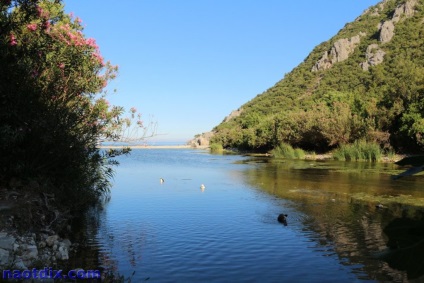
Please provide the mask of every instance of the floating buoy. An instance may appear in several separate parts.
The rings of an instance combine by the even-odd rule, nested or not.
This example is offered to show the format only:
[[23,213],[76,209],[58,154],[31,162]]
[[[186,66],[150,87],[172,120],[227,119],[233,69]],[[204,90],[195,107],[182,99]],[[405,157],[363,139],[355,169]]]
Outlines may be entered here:
[[163,178],[160,178],[160,182],[161,184],[165,182]]
[[200,187],[202,191],[203,190],[205,189],[205,185],[203,184],[202,183]]

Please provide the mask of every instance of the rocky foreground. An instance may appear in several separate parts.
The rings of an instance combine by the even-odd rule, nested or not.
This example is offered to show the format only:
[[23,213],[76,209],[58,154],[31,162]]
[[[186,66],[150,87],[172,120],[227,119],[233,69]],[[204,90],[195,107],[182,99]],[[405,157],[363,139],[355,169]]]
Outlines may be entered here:
[[62,231],[64,226],[70,232],[71,227],[68,223],[70,218],[68,214],[60,209],[55,203],[55,199],[54,194],[40,193],[40,185],[35,182],[30,182],[26,184],[16,180],[12,180],[7,186],[0,186],[0,270],[9,270],[13,269],[22,270],[26,270],[36,267],[55,266],[60,261],[65,261],[69,259],[69,254],[75,247],[68,238],[59,236],[59,231]]

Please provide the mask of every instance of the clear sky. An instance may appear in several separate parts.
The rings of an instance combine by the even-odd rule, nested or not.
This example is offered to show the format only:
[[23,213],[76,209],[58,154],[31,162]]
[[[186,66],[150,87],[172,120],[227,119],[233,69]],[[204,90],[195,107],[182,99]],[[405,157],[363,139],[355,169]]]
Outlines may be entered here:
[[86,36],[95,38],[105,59],[119,66],[119,77],[109,86],[118,90],[107,98],[113,104],[123,106],[128,110],[134,106],[142,113],[146,120],[158,121],[158,135],[153,141],[187,141],[196,134],[209,131],[223,120],[230,112],[271,87],[305,59],[315,46],[335,35],[345,24],[354,20],[367,8],[378,3],[378,0],[298,0],[294,1],[274,0],[124,0],[117,1],[105,0],[71,1],[65,0],[65,10],[82,19]]

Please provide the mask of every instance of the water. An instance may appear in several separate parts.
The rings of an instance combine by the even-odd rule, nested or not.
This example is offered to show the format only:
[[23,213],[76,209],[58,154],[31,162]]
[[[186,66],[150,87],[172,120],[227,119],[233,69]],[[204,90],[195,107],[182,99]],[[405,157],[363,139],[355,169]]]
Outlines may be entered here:
[[[402,195],[391,196],[407,202],[424,198],[422,191],[423,180],[420,176],[394,182],[389,179],[394,165],[372,165],[367,164],[299,161],[295,162],[270,162],[266,160],[235,155],[212,155],[205,151],[191,150],[142,149],[133,151],[130,157],[120,157],[111,200],[99,215],[90,240],[91,248],[97,251],[101,266],[129,277],[135,271],[133,282],[267,282],[350,282],[405,281],[420,277],[422,264],[414,274],[406,269],[400,270],[390,267],[397,264],[392,260],[383,260],[375,254],[387,250],[387,237],[383,231],[386,226],[406,213],[415,215],[420,212],[409,205],[393,205],[389,203],[381,210],[375,209],[375,200],[368,197],[381,197],[378,202],[402,190]],[[288,213],[288,225],[284,226],[277,222],[278,213]],[[200,189],[201,184],[206,185],[204,190]]]

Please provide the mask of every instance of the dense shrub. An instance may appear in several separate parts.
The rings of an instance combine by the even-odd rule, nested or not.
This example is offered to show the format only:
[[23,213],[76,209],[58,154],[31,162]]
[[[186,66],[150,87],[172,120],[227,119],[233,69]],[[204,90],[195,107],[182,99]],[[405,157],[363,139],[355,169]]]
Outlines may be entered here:
[[[64,13],[61,1],[45,0],[16,0],[14,1],[0,1],[0,151],[0,174],[5,182],[12,178],[27,180],[35,179],[48,187],[64,200],[74,204],[91,202],[108,190],[109,179],[113,175],[111,166],[117,163],[111,157],[128,152],[128,149],[107,152],[97,149],[100,139],[119,140],[123,128],[129,125],[129,119],[123,119],[124,108],[110,105],[102,91],[109,81],[116,76],[117,67],[104,61],[94,39],[85,37],[80,19]],[[132,109],[132,116],[137,111]],[[138,121],[141,128],[142,122]]]
[[222,153],[224,150],[222,145],[220,144],[214,143],[210,145],[210,149],[211,153]]

